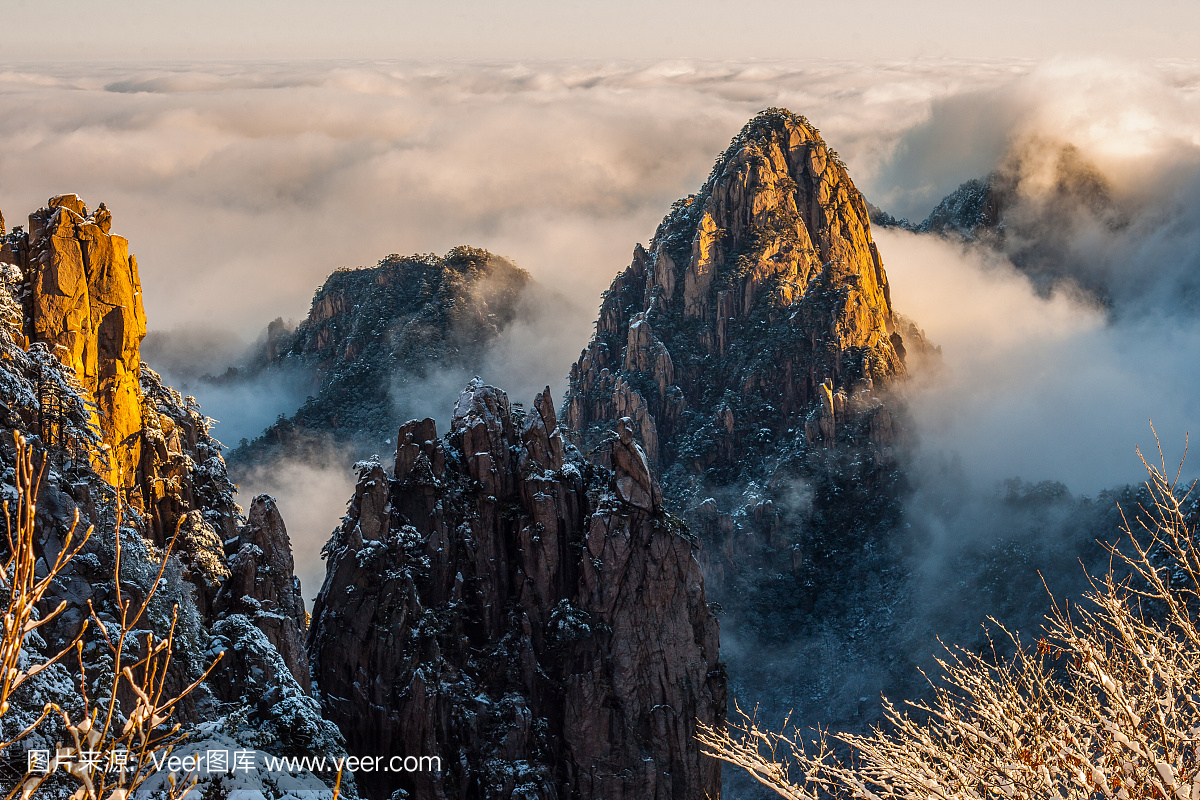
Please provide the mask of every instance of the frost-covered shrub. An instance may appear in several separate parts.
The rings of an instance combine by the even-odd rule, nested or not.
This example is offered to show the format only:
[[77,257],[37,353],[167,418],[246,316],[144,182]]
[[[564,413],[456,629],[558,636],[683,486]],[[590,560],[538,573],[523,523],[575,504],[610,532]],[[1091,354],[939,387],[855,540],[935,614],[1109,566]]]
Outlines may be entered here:
[[1200,555],[1187,496],[1161,466],[1147,465],[1150,504],[1125,523],[1126,546],[1112,549],[1115,564],[1132,572],[1132,580],[1120,580],[1115,569],[1093,581],[1087,605],[1056,604],[1044,623],[1044,635],[1031,646],[999,627],[1015,649],[1010,657],[951,647],[939,662],[943,673],[930,701],[911,703],[909,712],[885,701],[884,723],[865,735],[823,735],[806,746],[801,732],[774,733],[747,715],[727,730],[706,729],[699,738],[712,755],[749,771],[760,782],[787,798],[1037,798],[1200,799],[1200,763],[1195,756],[1200,724]]

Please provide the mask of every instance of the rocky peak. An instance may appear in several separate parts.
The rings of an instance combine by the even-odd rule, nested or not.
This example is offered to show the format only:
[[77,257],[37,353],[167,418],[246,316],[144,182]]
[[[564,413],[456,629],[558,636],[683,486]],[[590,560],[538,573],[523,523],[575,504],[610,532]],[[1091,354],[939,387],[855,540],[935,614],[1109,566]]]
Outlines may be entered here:
[[1129,210],[1121,207],[1107,178],[1077,147],[1039,140],[1019,142],[991,174],[966,181],[942,199],[920,224],[892,222],[914,232],[959,237],[1001,251],[1043,291],[1065,280],[1107,302],[1113,301],[1113,281],[1094,262],[1093,256],[1074,253],[1074,241],[1121,230],[1131,221]]
[[983,178],[968,180],[940,201],[928,217],[912,229],[923,233],[958,234],[968,238],[1003,241],[1007,227],[1012,224],[1023,227],[1032,222],[1031,215],[1052,217],[1046,222],[1055,227],[1071,227],[1075,215],[1083,213],[1115,227],[1123,223],[1107,179],[1076,147],[1070,145],[1054,146],[1046,142],[1028,142],[1010,152],[998,168]]
[[719,765],[699,753],[694,737],[697,721],[721,722],[725,705],[724,677],[717,661],[717,625],[708,608],[693,542],[682,523],[661,511],[658,487],[629,431],[610,442],[612,470],[584,460],[562,441],[548,388],[527,411],[511,405],[504,393],[475,379],[462,393],[454,409],[450,434],[439,440],[433,420],[409,421],[400,428],[394,471],[390,476],[378,461],[364,462],[349,513],[327,547],[328,574],[314,607],[308,647],[327,715],[340,725],[351,753],[391,752],[441,756],[443,772],[358,776],[370,796],[388,797],[399,787],[411,798],[695,798],[719,794]]
[[310,674],[304,647],[307,621],[299,579],[295,577],[290,540],[274,499],[267,495],[259,495],[252,500],[246,523],[241,529],[235,543],[236,549],[228,560],[228,577],[222,584],[216,598],[214,609],[218,614],[239,613],[247,616],[279,653],[302,689],[307,692],[311,690]]
[[[841,283],[853,278],[862,297],[856,298],[874,318],[868,321],[887,327],[890,310],[886,280],[876,248],[871,240],[865,206],[839,159],[805,119],[774,109],[751,120],[720,158],[702,192],[690,202],[699,210],[687,257],[682,265],[684,315],[716,321],[750,313],[764,287],[774,291],[773,302],[785,306],[802,294],[813,279],[828,272],[827,281]],[[722,354],[727,350],[720,338],[709,344]],[[662,250],[666,244],[660,239],[652,251]],[[671,282],[662,288],[665,297]]]
[[17,229],[0,239],[0,261],[16,268],[21,286],[13,292],[23,299],[19,338],[24,348],[43,347],[68,369],[87,404],[100,442],[74,441],[60,419],[64,390],[45,379],[38,388],[38,435],[45,447],[83,452],[107,483],[121,490],[125,503],[142,514],[145,532],[160,543],[178,531],[183,533],[180,552],[192,565],[202,610],[211,601],[222,576],[214,565],[222,559],[221,542],[234,535],[238,514],[218,444],[208,433],[208,422],[191,398],[184,398],[166,386],[141,361],[140,344],[147,330],[137,263],[125,238],[112,232],[112,215],[103,202],[92,212],[77,194],[52,196],[45,206],[29,215],[29,232]]
[[447,371],[478,370],[488,347],[516,317],[521,304],[534,283],[528,274],[504,259],[479,248],[456,247],[444,255],[387,256],[374,267],[336,270],[315,293],[308,317],[289,332],[281,319],[269,324],[265,345],[255,361],[239,372],[238,379],[253,380],[266,370],[303,372],[312,391],[308,401],[289,418],[276,424],[256,441],[231,453],[231,463],[253,462],[275,447],[303,447],[310,437],[329,437],[344,443],[372,443],[392,437],[403,418],[401,399],[427,380]]
[[[655,465],[683,462],[699,473],[721,462],[733,469],[747,439],[775,438],[798,425],[815,441],[832,443],[840,424],[888,413],[869,397],[872,389],[905,376],[905,340],[894,317],[883,263],[871,236],[867,207],[837,155],[804,118],[773,108],[750,120],[717,162],[702,191],[675,204],[646,248],[636,246],[632,262],[605,293],[594,337],[572,369],[564,418],[584,441],[594,442],[623,417]],[[853,435],[890,445],[878,436],[891,425],[854,425]]]
[[92,214],[76,194],[51,197],[46,206],[30,215],[26,263],[20,265],[27,271],[30,340],[46,342],[62,362],[72,368],[96,405],[96,422],[108,452],[101,470],[113,485],[128,489],[136,486],[141,447],[140,343],[147,329],[137,265],[125,238],[111,233],[111,215],[103,204]]
[[750,120],[717,161],[701,191],[674,204],[646,247],[635,246],[632,261],[604,294],[593,337],[573,367],[562,414],[571,439],[616,474],[617,492],[632,507],[676,509],[697,534],[708,593],[724,609],[723,629],[737,645],[725,656],[745,700],[780,697],[777,674],[762,668],[762,653],[793,647],[826,621],[851,583],[897,523],[904,483],[896,451],[905,434],[892,387],[907,377],[912,354],[934,354],[917,327],[893,311],[884,263],[872,238],[867,206],[837,155],[803,117],[773,108]]

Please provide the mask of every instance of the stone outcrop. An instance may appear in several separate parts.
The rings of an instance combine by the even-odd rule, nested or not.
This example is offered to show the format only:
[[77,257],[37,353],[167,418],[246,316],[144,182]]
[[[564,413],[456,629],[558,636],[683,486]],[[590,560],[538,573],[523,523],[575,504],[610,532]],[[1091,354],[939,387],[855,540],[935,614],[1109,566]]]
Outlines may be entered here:
[[210,433],[209,420],[202,412],[195,398],[183,396],[163,383],[159,375],[143,364],[141,371],[142,406],[141,459],[137,473],[137,484],[128,494],[129,503],[142,512],[148,532],[160,543],[173,535],[184,517],[203,522],[222,543],[235,537],[240,511],[232,499],[236,488],[229,479],[219,443]]
[[29,216],[28,269],[31,341],[45,341],[59,358],[74,370],[80,382],[96,403],[96,420],[108,452],[108,463],[101,468],[112,484],[126,489],[135,486],[140,456],[142,428],[139,343],[147,331],[136,260],[130,253],[126,238],[110,233],[111,217],[103,206],[93,215],[75,194],[52,197],[47,206]]
[[300,583],[295,574],[290,542],[285,525],[273,498],[267,495],[259,495],[252,500],[246,523],[241,529],[236,541],[236,549],[228,559],[227,578],[221,585],[213,607],[218,615],[232,612],[244,614],[259,628],[282,658],[303,690],[311,692],[310,672],[304,647],[307,620]]
[[315,293],[308,316],[292,331],[279,319],[269,324],[264,347],[251,363],[218,380],[255,381],[272,372],[301,378],[310,397],[295,413],[271,426],[261,437],[232,452],[229,459],[235,469],[267,459],[281,450],[295,456],[315,456],[326,447],[312,445],[330,440],[371,452],[378,442],[391,438],[403,419],[405,397],[427,395],[429,382],[436,383],[455,373],[469,376],[481,369],[488,349],[529,300],[534,283],[528,274],[504,259],[478,248],[456,247],[444,255],[388,256],[373,267],[336,270]]
[[680,462],[697,475],[715,466],[737,471],[748,442],[782,438],[791,429],[804,429],[811,441],[829,445],[841,436],[886,454],[893,426],[869,419],[891,413],[877,402],[872,391],[906,376],[904,335],[894,316],[882,260],[871,236],[866,205],[837,156],[803,118],[773,108],[750,121],[722,156],[701,192],[675,204],[646,249],[636,246],[632,262],[605,294],[592,341],[572,369],[564,411],[568,426],[587,442],[627,416],[654,464],[666,467]]
[[[211,671],[176,707],[173,718],[190,735],[189,747],[221,747],[254,748],[273,755],[319,755],[333,758],[344,753],[338,729],[322,717],[312,691],[304,645],[306,620],[283,522],[269,497],[256,498],[247,520],[241,516],[220,450],[194,398],[182,397],[139,361],[138,335],[116,335],[122,326],[142,323],[139,304],[128,293],[136,287],[136,268],[122,239],[111,236],[111,218],[103,205],[92,215],[75,196],[62,196],[31,217],[36,237],[18,228],[0,238],[0,493],[14,499],[15,430],[31,443],[41,479],[36,520],[39,550],[51,561],[66,546],[68,530],[94,529],[82,552],[61,571],[43,599],[47,610],[63,604],[62,612],[25,643],[30,660],[48,656],[79,635],[86,620],[80,655],[89,676],[109,674],[113,666],[101,630],[120,623],[119,599],[131,602],[138,631],[151,630],[161,639],[173,632],[173,649],[163,683],[164,696],[174,696]],[[20,729],[35,722],[51,700],[79,713],[68,672],[58,665],[35,675],[35,691],[18,693],[4,722]],[[279,799],[300,785],[323,786],[314,775],[302,775],[282,786],[264,780],[263,797]],[[224,796],[221,775],[199,776],[205,796]],[[356,798],[351,775],[342,796]],[[172,549],[165,566],[160,561],[166,544]],[[130,430],[139,425],[122,441],[112,433]],[[113,536],[121,540],[119,565]],[[134,370],[134,390],[124,370]],[[47,727],[40,735],[62,736]],[[149,597],[145,614],[136,610]]]
[[701,755],[694,739],[697,721],[720,724],[725,714],[725,683],[717,657],[717,624],[708,608],[693,541],[680,521],[663,511],[660,490],[627,422],[598,449],[605,466],[587,462],[562,441],[548,388],[527,412],[510,406],[505,394],[475,380],[456,404],[450,434],[438,440],[432,419],[402,426],[392,475],[377,462],[365,462],[346,520],[327,546],[327,577],[315,604],[308,642],[314,681],[320,686],[325,712],[344,732],[350,753],[441,756],[442,772],[358,775],[359,785],[376,798],[400,788],[411,798],[578,798],[688,800],[719,794],[719,764]]
[[[92,422],[99,434],[99,443],[66,440],[61,419],[62,392],[48,381],[39,387],[39,436],[45,445],[85,453],[108,483],[120,489],[125,503],[144,515],[145,531],[162,544],[179,526],[191,533],[183,538],[195,546],[180,553],[199,566],[194,573],[204,607],[211,601],[219,575],[212,575],[214,561],[221,558],[219,544],[235,535],[237,511],[218,443],[209,434],[207,420],[190,397],[186,399],[167,387],[141,361],[140,344],[147,330],[138,266],[125,238],[111,232],[113,215],[102,202],[93,213],[75,193],[52,197],[45,207],[30,214],[28,232],[18,229],[0,238],[0,262],[18,268],[23,284],[23,309],[20,336],[25,347],[43,346],[71,371],[86,401],[92,405]],[[211,553],[197,552],[200,541]]]

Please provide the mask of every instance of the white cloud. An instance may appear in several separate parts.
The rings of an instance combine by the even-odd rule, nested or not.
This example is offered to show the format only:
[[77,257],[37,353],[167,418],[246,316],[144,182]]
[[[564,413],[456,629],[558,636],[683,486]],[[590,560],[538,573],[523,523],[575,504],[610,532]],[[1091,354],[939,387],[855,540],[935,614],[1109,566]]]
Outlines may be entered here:
[[[1193,365],[1200,343],[1195,311],[1175,289],[1197,266],[1200,196],[1200,64],[1190,63],[920,61],[877,63],[672,60],[655,62],[364,62],[22,67],[0,71],[0,203],[11,226],[55,193],[77,191],[92,205],[105,200],[139,257],[151,329],[218,328],[248,342],[274,317],[302,318],[313,291],[335,267],[373,264],[388,253],[443,252],[458,244],[485,246],[515,262],[580,308],[551,349],[528,358],[529,329],[514,330],[503,356],[522,374],[513,400],[530,401],[533,387],[560,382],[584,342],[601,292],[628,261],[634,242],[647,240],[672,201],[699,188],[716,158],[748,117],[768,106],[784,106],[809,117],[844,158],[868,200],[917,219],[957,183],[992,169],[1011,147],[1034,136],[1075,145],[1104,171],[1135,216],[1118,235],[1069,240],[1073,269],[1100,268],[1130,297],[1146,286],[1136,312],[1113,319],[1066,293],[1041,297],[1005,265],[937,241],[881,232],[878,237],[897,303],[944,346],[949,381],[914,403],[927,446],[958,450],[981,482],[1014,474],[1061,479],[1086,490],[1135,476],[1131,445],[1148,440],[1144,419],[1152,416],[1172,443],[1195,417]],[[336,523],[336,514],[316,525],[326,534]]]
[[1001,257],[932,237],[882,230],[876,238],[886,256],[895,304],[922,324],[930,338],[943,347],[944,369],[936,378],[917,379],[906,394],[923,451],[958,457],[977,488],[986,491],[996,482],[1016,475],[1030,481],[1059,480],[1075,491],[1090,492],[1137,480],[1143,474],[1133,447],[1152,453],[1154,444],[1148,421],[1153,419],[1169,455],[1180,456],[1184,435],[1200,416],[1200,376],[1188,366],[1200,360],[1200,318],[1165,323],[1143,318],[1113,322],[1093,302],[1064,291],[1039,297],[1029,280]]

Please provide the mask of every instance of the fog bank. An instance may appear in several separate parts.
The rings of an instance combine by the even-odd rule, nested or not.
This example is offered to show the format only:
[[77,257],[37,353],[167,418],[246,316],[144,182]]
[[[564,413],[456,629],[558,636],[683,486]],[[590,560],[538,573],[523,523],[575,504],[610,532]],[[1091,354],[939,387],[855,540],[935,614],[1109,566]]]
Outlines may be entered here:
[[[750,116],[771,105],[806,114],[841,155],[866,198],[896,215],[918,220],[959,183],[997,168],[1015,153],[1072,145],[1105,179],[1123,216],[1120,226],[1081,224],[1058,237],[1067,274],[1102,276],[1115,302],[1105,307],[1067,283],[1040,292],[1000,254],[901,232],[876,232],[897,308],[917,321],[945,353],[944,381],[914,384],[911,400],[920,440],[929,454],[959,457],[971,480],[984,489],[1003,477],[1052,478],[1084,493],[1139,477],[1132,447],[1149,444],[1149,417],[1171,449],[1196,417],[1195,359],[1200,348],[1194,288],[1200,242],[1200,62],[978,61],[921,59],[901,62],[666,61],[650,62],[370,62],[0,66],[0,203],[10,227],[56,192],[77,191],[93,206],[104,200],[139,258],[150,328],[146,359],[199,398],[229,444],[295,407],[297,388],[285,384],[237,395],[186,377],[220,368],[237,343],[252,343],[272,318],[303,319],[314,290],[335,267],[373,265],[389,253],[444,252],[459,243],[485,247],[529,271],[544,289],[566,297],[549,320],[521,319],[493,350],[487,375],[521,403],[548,384],[559,401],[566,371],[585,343],[602,292],[674,201],[700,188],[716,157]],[[277,491],[299,551],[311,553],[338,521],[351,479],[286,464],[244,483],[244,492]],[[443,421],[467,374],[441,374],[397,399]],[[1035,201],[1046,184],[1033,161],[1024,190]],[[334,498],[327,509],[308,505],[316,493]]]

